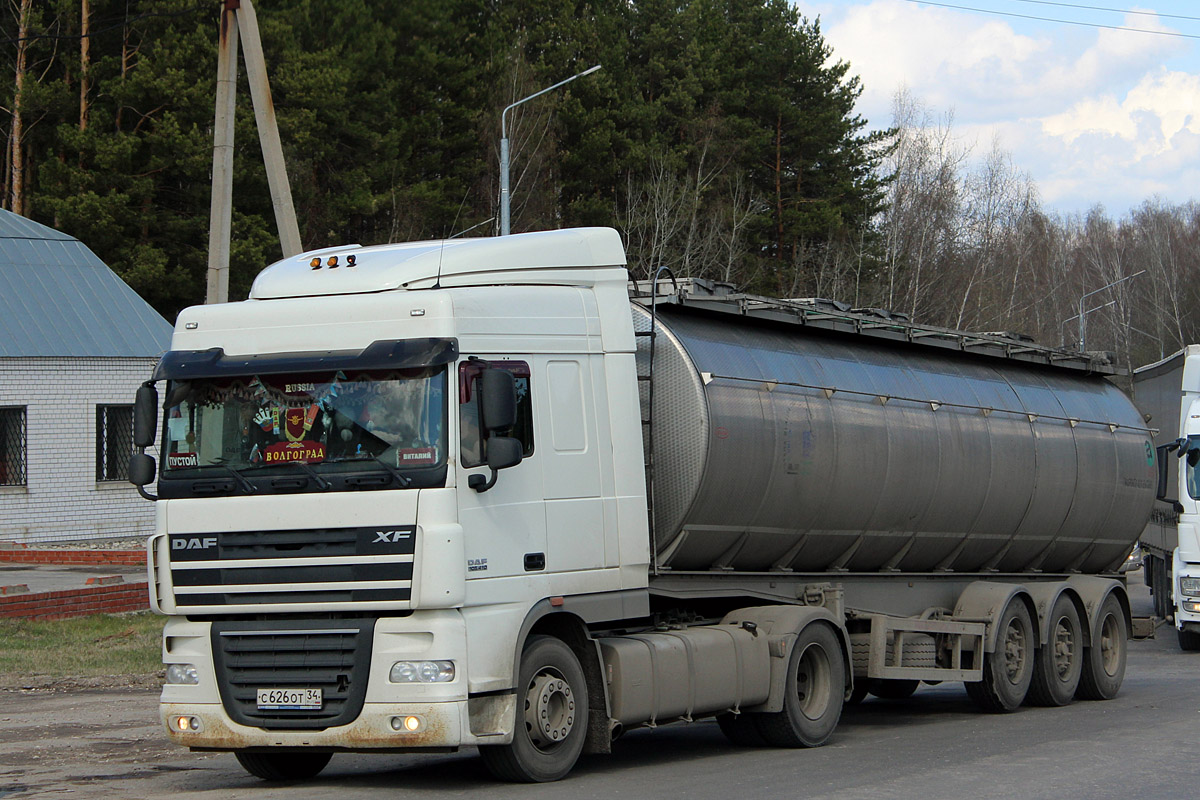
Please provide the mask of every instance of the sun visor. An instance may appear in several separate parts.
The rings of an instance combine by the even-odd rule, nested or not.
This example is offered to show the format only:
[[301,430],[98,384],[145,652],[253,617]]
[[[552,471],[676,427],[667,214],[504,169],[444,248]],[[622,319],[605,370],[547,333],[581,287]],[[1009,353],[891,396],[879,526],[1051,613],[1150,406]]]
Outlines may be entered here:
[[442,365],[455,361],[459,353],[457,338],[417,338],[413,339],[375,341],[361,351],[331,351],[228,356],[221,347],[195,351],[168,351],[161,359],[154,374],[154,380],[184,380],[255,375],[319,372],[336,370],[351,371],[416,368]]

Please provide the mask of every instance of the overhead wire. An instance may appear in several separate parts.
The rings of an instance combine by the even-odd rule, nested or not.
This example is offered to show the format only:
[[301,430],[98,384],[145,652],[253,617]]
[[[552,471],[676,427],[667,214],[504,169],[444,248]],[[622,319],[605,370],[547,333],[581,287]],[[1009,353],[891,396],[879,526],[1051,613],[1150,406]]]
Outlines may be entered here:
[[1141,33],[1190,39],[1200,39],[1200,35],[1184,33],[1173,31],[1146,29],[1074,20],[1060,19],[990,9],[986,9],[941,2],[930,2],[930,0],[905,0],[911,3],[965,11],[1024,19],[1036,21],[1112,30]]
[[163,11],[152,11],[143,13],[130,17],[113,18],[94,23],[88,34],[59,34],[43,33],[29,34],[23,37],[0,38],[0,45],[27,43],[40,40],[78,40],[95,37],[112,30],[149,18],[178,18],[214,8],[214,3],[198,3],[194,6],[178,11],[171,12]]

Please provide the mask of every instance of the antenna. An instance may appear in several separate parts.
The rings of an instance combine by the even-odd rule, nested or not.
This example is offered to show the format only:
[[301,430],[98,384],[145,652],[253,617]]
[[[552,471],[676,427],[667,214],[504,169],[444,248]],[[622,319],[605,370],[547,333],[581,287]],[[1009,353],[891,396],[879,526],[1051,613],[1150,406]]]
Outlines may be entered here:
[[[445,244],[448,239],[456,238],[459,234],[455,234],[455,236],[447,237],[444,230],[440,245],[437,277],[432,288],[437,289],[441,289],[440,280]],[[452,230],[457,226],[457,221],[460,215],[466,200],[469,195],[470,189],[468,188],[464,195],[456,212],[456,215],[449,229]],[[480,227],[477,225],[462,232],[465,233],[475,227]]]

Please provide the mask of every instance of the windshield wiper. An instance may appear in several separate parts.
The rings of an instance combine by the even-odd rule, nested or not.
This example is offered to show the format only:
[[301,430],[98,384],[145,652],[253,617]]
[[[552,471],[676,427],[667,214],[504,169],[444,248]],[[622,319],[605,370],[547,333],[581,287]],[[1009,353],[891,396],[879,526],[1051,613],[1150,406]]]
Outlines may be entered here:
[[315,481],[319,489],[323,491],[329,490],[332,485],[322,477],[305,462],[297,460],[295,461],[285,461],[263,466],[295,466],[299,467],[309,476]]
[[245,491],[249,494],[254,494],[258,492],[257,487],[253,484],[237,469],[225,463],[224,459],[214,459],[210,464],[224,470],[233,476]]
[[372,461],[380,465],[392,475],[399,483],[402,488],[407,488],[411,483],[411,479],[396,468],[379,458],[377,455],[367,453],[358,455],[344,457],[333,459],[333,462],[340,463],[358,461]]

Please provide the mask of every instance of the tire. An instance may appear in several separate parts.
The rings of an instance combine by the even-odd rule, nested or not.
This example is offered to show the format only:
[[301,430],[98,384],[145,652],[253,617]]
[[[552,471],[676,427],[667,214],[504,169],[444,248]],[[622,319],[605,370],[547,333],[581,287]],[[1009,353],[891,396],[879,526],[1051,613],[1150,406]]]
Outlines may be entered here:
[[834,629],[825,622],[811,623],[800,632],[793,647],[785,680],[784,707],[780,712],[758,714],[755,719],[760,734],[768,745],[778,747],[814,747],[826,744],[840,719],[845,694],[846,668],[844,653]]
[[1009,602],[999,620],[997,627],[997,640],[995,652],[983,654],[982,681],[966,683],[967,694],[980,708],[991,713],[1009,713],[1018,709],[1024,701],[1032,681],[1035,641],[1031,619],[1025,604],[1020,598],[1014,597]]
[[1178,642],[1181,649],[1186,652],[1193,652],[1200,651],[1200,633],[1192,631],[1177,629]]
[[867,691],[875,697],[887,700],[902,700],[911,697],[919,687],[920,681],[914,680],[881,679],[871,683]]
[[1122,684],[1125,671],[1128,651],[1128,632],[1122,607],[1116,596],[1110,594],[1102,604],[1093,627],[1092,642],[1090,647],[1085,648],[1082,675],[1075,697],[1087,700],[1108,700],[1116,696]]
[[717,722],[722,732],[731,743],[740,747],[765,747],[767,743],[758,729],[754,714],[750,712],[744,712],[739,714],[726,713],[717,716]]
[[1037,650],[1034,661],[1033,677],[1027,699],[1030,705],[1052,707],[1064,706],[1073,701],[1082,674],[1084,654],[1083,633],[1078,613],[1073,602],[1064,594],[1057,599],[1048,621],[1048,632],[1046,644]]
[[235,756],[241,766],[251,775],[267,781],[299,781],[312,778],[321,772],[331,759],[333,753],[305,750],[284,750],[277,752],[235,752]]
[[517,689],[517,715],[512,744],[479,746],[480,754],[487,769],[498,779],[526,783],[557,781],[567,775],[576,763],[584,745],[588,723],[588,689],[582,668],[576,656],[563,641],[549,636],[532,636],[522,652]]

